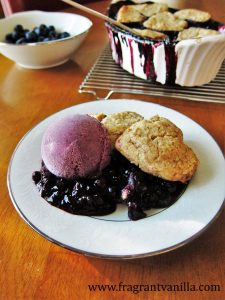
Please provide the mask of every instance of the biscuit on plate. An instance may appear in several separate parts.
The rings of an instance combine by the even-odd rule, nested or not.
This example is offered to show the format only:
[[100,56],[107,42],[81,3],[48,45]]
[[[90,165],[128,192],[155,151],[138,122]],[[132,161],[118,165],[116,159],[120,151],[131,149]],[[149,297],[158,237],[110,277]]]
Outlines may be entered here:
[[131,127],[127,128],[117,140],[115,145],[116,149],[132,163],[136,165],[145,172],[171,181],[180,181],[184,183],[190,180],[197,168],[199,162],[192,149],[183,143],[183,135],[180,129],[167,119],[157,116],[156,116],[148,120],[145,119],[135,123]]
[[144,118],[140,115],[134,112],[127,111],[123,111],[123,112],[116,113],[109,115],[102,120],[102,123],[107,130],[113,147],[114,147],[116,139],[129,127],[133,124],[143,119]]

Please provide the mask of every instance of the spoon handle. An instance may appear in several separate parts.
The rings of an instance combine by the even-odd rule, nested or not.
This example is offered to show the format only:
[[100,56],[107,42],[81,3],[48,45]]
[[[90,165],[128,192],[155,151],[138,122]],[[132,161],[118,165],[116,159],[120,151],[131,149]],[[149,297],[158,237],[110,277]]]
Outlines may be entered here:
[[136,34],[138,33],[134,30],[115,20],[99,12],[84,6],[79,4],[76,2],[69,0],[61,0],[61,1],[66,3],[74,7],[84,11],[90,14],[100,18],[121,28],[125,30],[134,34]]

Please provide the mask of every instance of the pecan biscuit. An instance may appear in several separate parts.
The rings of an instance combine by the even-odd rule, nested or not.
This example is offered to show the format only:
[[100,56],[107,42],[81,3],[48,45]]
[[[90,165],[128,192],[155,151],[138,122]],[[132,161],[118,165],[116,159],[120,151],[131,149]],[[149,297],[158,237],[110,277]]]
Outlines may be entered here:
[[210,21],[211,15],[207,12],[195,9],[182,9],[184,10],[180,10],[174,13],[174,15],[180,19],[187,20],[189,20],[197,22],[207,22],[209,19]]
[[158,116],[156,116],[148,120],[143,120],[136,123],[124,131],[124,132],[116,141],[115,148],[132,163],[136,165],[145,172],[171,181],[180,181],[184,183],[191,179],[197,168],[199,162],[193,151],[188,146],[183,143],[183,135],[181,130],[168,120]]
[[218,31],[210,29],[199,28],[195,27],[191,27],[187,29],[186,29],[181,32],[179,32],[177,39],[179,41],[188,39],[197,38],[201,38],[206,36],[215,35],[219,35],[220,33]]
[[107,130],[113,147],[114,147],[116,139],[129,127],[133,124],[143,119],[144,118],[140,115],[134,112],[127,111],[123,111],[123,112],[116,113],[109,115],[102,120],[102,123]]
[[149,17],[157,13],[161,12],[168,11],[168,5],[163,3],[155,3],[153,4],[142,4],[134,5],[134,8],[138,11],[143,15],[147,17]]
[[173,14],[169,12],[161,12],[152,16],[146,20],[143,24],[145,27],[153,30],[166,31],[180,31],[187,27],[188,25],[187,21],[183,20],[180,19]]
[[138,22],[142,22],[147,18],[139,12],[139,11],[134,8],[134,5],[123,5],[119,10],[117,16],[117,21],[118,21],[122,23],[129,23]]
[[135,33],[136,31],[138,35],[142,37],[146,37],[157,40],[163,40],[168,39],[168,36],[160,32],[151,30],[149,29],[136,29],[135,27]]

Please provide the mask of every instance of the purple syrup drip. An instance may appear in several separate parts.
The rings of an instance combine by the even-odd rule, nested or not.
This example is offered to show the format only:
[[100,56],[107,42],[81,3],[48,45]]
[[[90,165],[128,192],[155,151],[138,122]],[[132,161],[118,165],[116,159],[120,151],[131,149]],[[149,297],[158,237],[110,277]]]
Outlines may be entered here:
[[114,45],[115,43],[116,51],[118,56],[119,64],[122,65],[123,61],[122,50],[120,41],[117,33],[113,33]]
[[[167,44],[164,42],[156,42],[152,44],[145,43],[141,42],[137,42],[140,54],[140,62],[143,55],[144,57],[144,65],[142,65],[144,74],[146,74],[146,78],[155,82],[156,80],[156,73],[153,60],[154,58],[154,49],[163,44],[165,49],[166,73],[166,84],[175,84],[176,74],[177,56],[175,52],[175,47],[176,43],[171,44]],[[121,42],[119,38],[118,33],[107,27],[109,34],[110,39],[113,39],[113,44],[115,45],[115,49],[118,57],[116,63],[122,66],[123,62],[123,57],[121,43],[128,45],[129,45],[132,72],[134,73],[134,57],[133,48],[132,44],[133,40],[132,38],[127,39],[127,38],[121,35]]]
[[128,39],[129,46],[130,52],[131,64],[132,70],[133,75],[134,73],[134,59],[133,50],[132,43],[132,39]]
[[166,84],[174,84],[176,79],[176,72],[177,60],[177,56],[175,50],[175,45],[166,45],[165,43],[164,47],[165,51],[166,71]]
[[116,64],[122,65],[123,60],[122,51],[121,45],[120,42],[118,35],[118,33],[116,33],[113,31],[112,30],[109,26],[106,26],[108,33],[109,38],[111,46],[112,47],[113,47],[112,44],[115,46],[116,53],[117,55],[117,59],[115,59]]
[[154,50],[152,45],[150,44],[143,44],[139,43],[138,45],[140,56],[140,60],[144,55],[144,61],[143,70],[146,75],[147,79],[150,80],[148,79],[155,81],[156,77],[156,72],[155,72],[153,60],[154,56]]

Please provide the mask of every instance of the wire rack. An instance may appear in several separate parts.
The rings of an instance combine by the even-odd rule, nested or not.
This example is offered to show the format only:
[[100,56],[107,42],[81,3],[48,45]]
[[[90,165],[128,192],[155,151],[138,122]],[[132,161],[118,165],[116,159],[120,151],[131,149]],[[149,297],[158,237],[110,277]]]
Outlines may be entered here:
[[[80,86],[79,91],[81,93],[91,93],[98,99],[109,99],[114,93],[129,94],[151,95],[187,99],[187,100],[209,102],[221,103],[225,104],[225,60],[215,80],[209,84],[199,87],[195,87],[163,86],[163,85],[140,79],[130,74],[114,63],[112,57],[110,48],[108,44],[89,72]],[[100,98],[98,95],[103,89],[105,92],[105,96]]]

